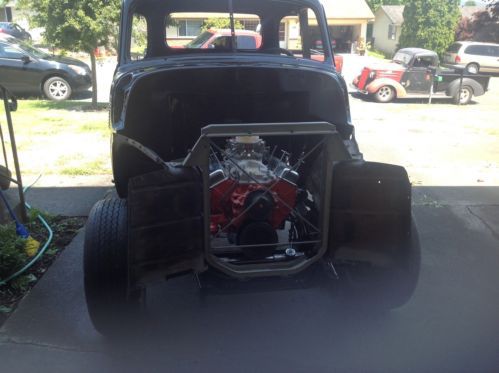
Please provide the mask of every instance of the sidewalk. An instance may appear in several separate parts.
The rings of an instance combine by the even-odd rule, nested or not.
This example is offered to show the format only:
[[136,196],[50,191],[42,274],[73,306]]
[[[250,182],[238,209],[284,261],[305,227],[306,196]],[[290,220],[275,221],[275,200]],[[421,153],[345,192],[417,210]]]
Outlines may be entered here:
[[[104,198],[109,193],[114,193],[114,186],[111,181],[112,176],[87,176],[65,177],[58,175],[47,175],[41,177],[39,181],[30,188],[25,195],[25,199],[32,207],[51,214],[71,217],[74,216],[88,216],[90,210],[97,200]],[[13,206],[18,204],[18,192],[17,188],[11,187],[6,194],[10,202]],[[25,177],[23,181],[26,187],[36,180],[32,177]]]

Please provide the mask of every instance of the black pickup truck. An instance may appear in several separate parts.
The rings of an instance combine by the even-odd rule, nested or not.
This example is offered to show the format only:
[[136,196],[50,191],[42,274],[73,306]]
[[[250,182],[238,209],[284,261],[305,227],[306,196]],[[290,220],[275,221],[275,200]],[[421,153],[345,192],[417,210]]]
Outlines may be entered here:
[[371,96],[378,102],[386,103],[398,98],[429,96],[431,87],[433,86],[431,94],[438,96],[451,96],[456,104],[468,104],[474,96],[482,96],[488,89],[490,77],[486,76],[468,73],[455,68],[448,68],[443,65],[439,65],[438,55],[433,51],[417,48],[406,48],[398,51],[391,62],[376,64],[364,67],[360,75],[354,79],[353,83],[361,93]]

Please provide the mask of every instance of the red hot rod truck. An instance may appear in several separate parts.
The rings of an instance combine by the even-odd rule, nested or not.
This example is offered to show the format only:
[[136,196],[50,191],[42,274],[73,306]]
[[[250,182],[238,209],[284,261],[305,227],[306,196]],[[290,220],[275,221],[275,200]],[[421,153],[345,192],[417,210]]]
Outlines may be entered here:
[[451,96],[456,104],[468,104],[474,96],[481,96],[487,91],[490,77],[468,73],[454,69],[439,67],[438,55],[433,51],[417,48],[406,48],[398,51],[391,62],[374,64],[363,68],[360,75],[354,79],[353,83],[360,93],[374,98],[377,102],[386,103],[398,98],[421,97],[429,97],[431,88],[433,85],[433,95],[442,97]]

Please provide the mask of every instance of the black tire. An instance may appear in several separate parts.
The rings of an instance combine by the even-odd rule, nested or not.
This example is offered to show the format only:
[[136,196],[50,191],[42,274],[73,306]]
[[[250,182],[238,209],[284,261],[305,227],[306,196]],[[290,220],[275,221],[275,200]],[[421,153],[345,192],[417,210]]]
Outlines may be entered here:
[[461,92],[456,92],[455,96],[453,98],[455,104],[466,105],[472,100],[473,94],[473,89],[469,86],[463,85],[461,89]]
[[71,96],[72,92],[70,84],[63,78],[59,76],[53,76],[46,80],[43,85],[43,91],[46,97],[51,100],[56,101],[63,101],[67,99]]
[[374,98],[377,102],[382,103],[387,103],[392,101],[395,97],[395,91],[393,87],[386,85],[388,86],[383,86],[379,88],[377,92],[374,94]]
[[476,63],[471,63],[466,66],[466,71],[471,74],[478,74],[479,72],[479,65]]
[[11,172],[5,167],[1,165],[0,166],[0,188],[1,190],[5,190],[9,189],[10,185],[10,179],[12,176]]
[[417,229],[413,221],[410,236],[406,239],[407,246],[399,249],[404,251],[397,263],[396,267],[388,268],[359,267],[351,266],[342,269],[341,273],[344,280],[343,287],[344,295],[347,300],[369,311],[374,310],[380,312],[386,311],[403,306],[412,296],[416,288],[419,278],[421,258],[421,251]]
[[98,201],[94,206],[90,213],[86,226],[84,248],[84,279],[85,293],[88,311],[92,322],[97,331],[104,335],[110,336],[119,334],[126,331],[137,319],[141,305],[141,292],[134,292],[134,296],[128,286],[127,232],[128,228],[126,200],[115,198]]

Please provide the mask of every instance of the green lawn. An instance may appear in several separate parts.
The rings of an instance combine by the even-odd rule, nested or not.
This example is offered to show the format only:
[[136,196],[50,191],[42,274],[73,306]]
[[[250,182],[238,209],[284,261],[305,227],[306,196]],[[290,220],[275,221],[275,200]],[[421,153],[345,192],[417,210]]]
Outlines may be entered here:
[[367,52],[367,54],[368,56],[377,58],[382,59],[389,59],[384,53],[374,49],[372,49]]
[[[18,110],[12,114],[22,174],[26,174],[97,175],[110,174],[108,112],[106,106],[100,105],[96,111],[92,108],[90,103],[78,101],[55,102],[40,100],[18,100]],[[5,134],[7,130],[3,106],[0,119]]]

